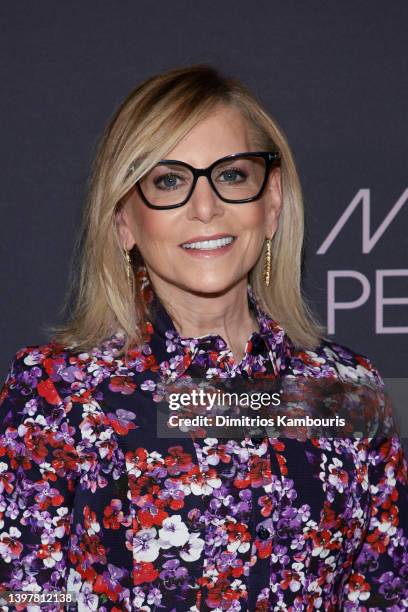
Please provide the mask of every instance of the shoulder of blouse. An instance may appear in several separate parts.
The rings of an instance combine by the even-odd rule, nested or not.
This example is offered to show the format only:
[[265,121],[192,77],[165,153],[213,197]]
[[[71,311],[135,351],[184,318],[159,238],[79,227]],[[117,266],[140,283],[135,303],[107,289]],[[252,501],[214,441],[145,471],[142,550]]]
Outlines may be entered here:
[[297,374],[324,376],[335,376],[342,380],[351,382],[368,381],[381,389],[384,389],[384,381],[378,369],[370,358],[365,354],[354,350],[348,346],[327,338],[323,338],[318,347],[314,350],[304,350],[295,348],[288,338],[287,343],[289,350],[289,359],[290,367],[295,369]]
[[98,395],[98,387],[106,378],[110,378],[122,365],[122,361],[115,357],[115,346],[119,344],[119,339],[115,337],[103,345],[88,352],[78,353],[53,341],[43,344],[21,347],[13,357],[0,391],[0,411],[2,419],[2,428],[15,427],[20,423],[29,421],[42,426],[51,424],[61,426],[66,420],[67,415],[74,417],[75,413],[81,414],[82,410],[74,411],[75,404],[91,404]]
[[[100,346],[86,352],[78,353],[53,341],[43,344],[20,348],[15,354],[0,393],[0,405],[6,395],[17,391],[27,398],[35,392],[53,406],[61,405],[70,410],[72,402],[84,403],[91,400],[101,383],[113,377],[123,378],[123,385],[131,384],[131,378],[135,381],[149,369],[158,369],[158,364],[155,355],[149,354],[149,344],[135,348],[129,355],[130,360],[116,354],[123,342],[123,337],[119,332],[107,340]],[[369,357],[335,341],[324,338],[314,351],[295,348],[286,334],[283,346],[286,354],[285,370],[293,375],[322,377],[331,376],[350,381],[369,380],[380,387],[384,387],[382,376]]]

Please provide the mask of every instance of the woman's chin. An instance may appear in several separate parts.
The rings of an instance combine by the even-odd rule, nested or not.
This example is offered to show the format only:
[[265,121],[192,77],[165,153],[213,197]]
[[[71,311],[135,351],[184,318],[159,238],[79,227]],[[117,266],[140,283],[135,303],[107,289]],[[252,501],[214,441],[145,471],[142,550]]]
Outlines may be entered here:
[[216,276],[202,276],[199,280],[195,279],[190,282],[184,283],[184,288],[189,292],[193,294],[207,295],[215,298],[217,294],[221,295],[228,291],[236,282],[236,278],[231,276],[230,274],[223,276],[218,272]]

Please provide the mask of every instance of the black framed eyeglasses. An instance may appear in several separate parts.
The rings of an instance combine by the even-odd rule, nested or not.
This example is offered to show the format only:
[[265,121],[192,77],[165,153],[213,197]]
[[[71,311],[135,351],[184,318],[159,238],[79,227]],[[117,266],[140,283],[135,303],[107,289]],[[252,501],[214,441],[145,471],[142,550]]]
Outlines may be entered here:
[[260,198],[265,188],[271,167],[279,162],[281,155],[279,151],[272,152],[248,152],[232,154],[218,159],[206,168],[195,168],[188,163],[177,160],[166,159],[159,162],[143,177],[136,184],[137,189],[143,201],[151,209],[171,209],[180,207],[186,204],[193,192],[199,177],[206,176],[213,190],[222,201],[233,204],[240,204],[254,201]]

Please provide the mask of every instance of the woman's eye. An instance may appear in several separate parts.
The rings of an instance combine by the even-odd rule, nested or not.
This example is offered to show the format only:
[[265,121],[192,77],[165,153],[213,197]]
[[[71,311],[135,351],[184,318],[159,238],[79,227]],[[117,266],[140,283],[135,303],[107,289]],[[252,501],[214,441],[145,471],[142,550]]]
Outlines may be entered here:
[[155,179],[154,183],[157,188],[162,189],[176,189],[179,185],[177,181],[180,180],[181,182],[181,177],[175,174],[171,173],[166,174],[161,176]]
[[225,170],[220,173],[218,178],[223,182],[238,182],[241,178],[241,180],[246,178],[246,174],[241,170],[237,168],[230,168]]

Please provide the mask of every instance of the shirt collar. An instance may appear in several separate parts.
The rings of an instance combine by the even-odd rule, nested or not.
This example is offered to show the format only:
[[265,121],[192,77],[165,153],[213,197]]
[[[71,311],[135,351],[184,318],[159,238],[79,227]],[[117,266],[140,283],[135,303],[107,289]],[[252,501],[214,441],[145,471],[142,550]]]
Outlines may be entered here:
[[[160,363],[160,370],[162,378],[165,382],[174,381],[187,371],[200,349],[218,352],[228,348],[222,336],[213,334],[197,337],[181,337],[175,327],[171,318],[166,309],[154,290],[145,266],[140,266],[138,272],[141,290],[144,296],[144,300],[149,304],[151,315],[148,325],[151,333],[151,346],[153,354],[166,354],[165,360]],[[258,340],[260,344],[259,350],[269,357],[271,373],[278,376],[285,363],[286,346],[284,329],[262,309],[249,282],[247,288],[248,302],[254,313],[260,330],[251,336],[254,340]]]

